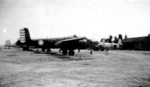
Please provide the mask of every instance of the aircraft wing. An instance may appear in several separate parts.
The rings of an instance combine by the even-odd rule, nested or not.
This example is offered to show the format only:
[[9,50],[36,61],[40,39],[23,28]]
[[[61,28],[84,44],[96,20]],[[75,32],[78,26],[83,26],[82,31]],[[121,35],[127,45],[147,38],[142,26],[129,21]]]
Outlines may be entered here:
[[68,43],[69,44],[70,43],[77,42],[84,39],[88,39],[84,37],[79,37],[81,38],[77,37],[79,38],[71,38],[59,41],[55,43],[56,46],[60,46],[60,45]]

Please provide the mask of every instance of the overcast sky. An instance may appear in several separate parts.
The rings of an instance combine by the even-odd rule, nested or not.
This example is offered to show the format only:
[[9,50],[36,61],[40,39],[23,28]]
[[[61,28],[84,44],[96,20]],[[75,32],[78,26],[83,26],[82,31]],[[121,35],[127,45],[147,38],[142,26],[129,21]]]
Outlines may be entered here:
[[94,39],[99,40],[104,37],[108,37],[109,35],[118,36],[118,34],[123,34],[123,35],[127,34],[128,37],[147,36],[150,31],[150,0],[0,0],[0,44],[4,44],[5,40],[9,39],[12,41],[10,42],[15,42],[19,37],[19,29],[26,27],[29,28],[30,32],[31,38],[43,38],[62,37],[69,36],[75,34],[79,36],[85,36]]

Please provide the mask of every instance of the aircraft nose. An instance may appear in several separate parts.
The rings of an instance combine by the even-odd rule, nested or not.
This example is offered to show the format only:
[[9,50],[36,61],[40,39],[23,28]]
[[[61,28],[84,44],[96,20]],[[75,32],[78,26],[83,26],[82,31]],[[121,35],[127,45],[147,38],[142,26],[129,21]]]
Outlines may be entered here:
[[44,41],[43,40],[39,40],[38,43],[40,46],[44,45]]

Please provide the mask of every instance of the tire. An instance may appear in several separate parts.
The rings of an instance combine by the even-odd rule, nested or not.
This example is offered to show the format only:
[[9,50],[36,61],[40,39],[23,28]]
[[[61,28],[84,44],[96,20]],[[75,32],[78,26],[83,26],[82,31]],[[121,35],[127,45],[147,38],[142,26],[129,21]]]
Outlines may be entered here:
[[69,50],[69,55],[72,56],[75,54],[74,50]]
[[62,51],[63,55],[67,55],[67,50],[64,50]]
[[42,51],[45,52],[45,48],[42,48]]
[[29,51],[29,47],[23,47],[23,51]]

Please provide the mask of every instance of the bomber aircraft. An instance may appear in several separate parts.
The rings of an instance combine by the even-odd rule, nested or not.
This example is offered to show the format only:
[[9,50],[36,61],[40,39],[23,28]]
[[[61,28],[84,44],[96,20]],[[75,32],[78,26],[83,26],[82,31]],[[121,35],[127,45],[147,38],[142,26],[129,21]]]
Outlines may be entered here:
[[[47,49],[47,51],[51,51],[51,48],[58,48],[62,51],[63,55],[68,55],[66,54],[73,56],[75,54],[74,50],[77,49],[79,49],[86,48],[87,38],[83,37],[67,37],[57,38],[53,38],[37,39],[32,39],[30,38],[30,34],[28,28],[22,28],[24,29],[20,29],[20,38],[18,42],[17,40],[17,45],[21,46],[23,49],[24,50],[29,50],[29,47],[41,48],[43,52],[44,51]],[[83,47],[84,46],[86,47]]]

